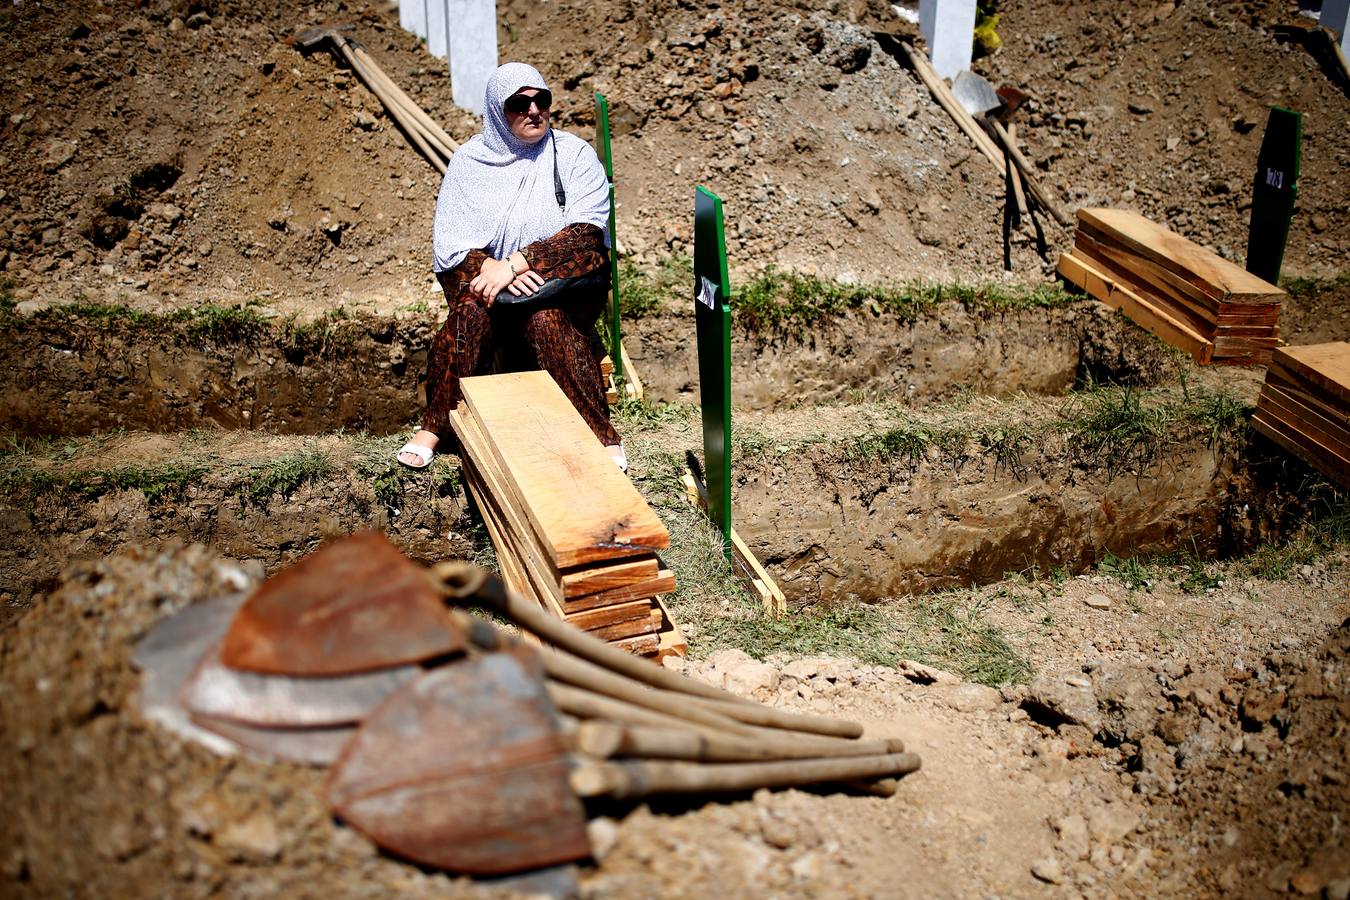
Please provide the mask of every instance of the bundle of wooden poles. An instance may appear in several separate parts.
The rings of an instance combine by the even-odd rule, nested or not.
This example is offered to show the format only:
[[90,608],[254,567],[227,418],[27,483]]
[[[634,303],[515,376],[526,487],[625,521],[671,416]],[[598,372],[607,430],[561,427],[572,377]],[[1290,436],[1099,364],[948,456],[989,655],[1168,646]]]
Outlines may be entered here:
[[1285,292],[1233,263],[1133,211],[1101,208],[1078,210],[1078,225],[1073,250],[1062,255],[1057,270],[1063,278],[1122,313],[1166,342],[1189,353],[1198,364],[1264,365],[1279,340],[1278,315]]
[[460,445],[464,479],[486,525],[507,584],[569,624],[635,654],[658,657],[685,652],[685,640],[660,596],[675,588],[675,577],[656,554],[670,544],[668,531],[602,445],[562,391],[544,371],[463,378],[464,404],[452,414],[451,422]]
[[[137,646],[136,661],[147,674],[141,702],[144,716],[223,751],[243,749],[264,757],[331,766],[324,796],[342,819],[399,857],[465,874],[503,874],[589,857],[584,800],[595,797],[625,799],[660,794],[712,794],[822,783],[888,797],[921,762],[897,740],[863,740],[857,723],[772,709],[649,663],[572,628],[506,588],[498,578],[466,563],[442,563],[428,571],[406,559],[380,534],[341,538],[270,579],[249,596],[196,602],[157,626]],[[487,608],[511,621],[537,648],[464,611],[465,607]]]
[[309,51],[327,45],[347,64],[362,82],[380,101],[390,116],[426,160],[444,174],[450,158],[459,147],[458,143],[384,73],[365,49],[336,30],[331,28],[316,27],[303,30],[295,35],[294,42]]
[[1344,487],[1350,488],[1350,342],[1328,343],[1275,349],[1252,421],[1254,427],[1285,449],[1299,457]]

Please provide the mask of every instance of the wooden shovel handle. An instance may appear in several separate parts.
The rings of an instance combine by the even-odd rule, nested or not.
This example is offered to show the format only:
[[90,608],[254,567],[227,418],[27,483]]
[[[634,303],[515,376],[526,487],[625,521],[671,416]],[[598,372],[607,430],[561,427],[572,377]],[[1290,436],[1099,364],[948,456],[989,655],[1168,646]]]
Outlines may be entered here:
[[834,737],[855,738],[861,736],[862,728],[856,723],[791,713],[765,706],[717,698],[692,697],[660,690],[614,673],[594,664],[562,652],[546,652],[541,655],[543,664],[550,677],[616,698],[731,731],[744,730],[737,727],[737,723]]
[[659,794],[686,793],[725,793],[862,779],[898,777],[916,771],[920,766],[919,757],[911,752],[885,755],[834,759],[795,760],[757,763],[702,763],[633,761],[619,762],[581,762],[571,773],[570,782],[574,791],[581,797],[608,796],[617,799],[634,799]]
[[[542,640],[596,665],[652,686],[691,695],[705,697],[742,705],[757,706],[754,701],[738,697],[715,687],[682,676],[624,652],[573,628],[507,589],[500,579],[469,563],[447,562],[433,566],[431,575],[438,586],[449,598],[461,603],[472,600],[489,604],[522,628],[533,633]],[[863,732],[860,724],[841,721],[835,733],[841,736],[856,736]]]
[[788,737],[770,741],[733,735],[723,735],[684,728],[646,725],[628,725],[602,720],[589,720],[578,723],[573,745],[578,751],[599,759],[618,757],[706,762],[746,762],[875,755],[902,751],[903,747],[889,741],[855,741],[824,746],[814,741],[796,741]]
[[903,743],[897,740],[858,741],[753,728],[733,732],[688,720],[568,685],[550,681],[547,686],[550,697],[561,712],[583,719],[666,729],[684,730],[710,739],[731,738],[752,743],[772,758],[826,757],[851,755],[895,753],[903,749]]

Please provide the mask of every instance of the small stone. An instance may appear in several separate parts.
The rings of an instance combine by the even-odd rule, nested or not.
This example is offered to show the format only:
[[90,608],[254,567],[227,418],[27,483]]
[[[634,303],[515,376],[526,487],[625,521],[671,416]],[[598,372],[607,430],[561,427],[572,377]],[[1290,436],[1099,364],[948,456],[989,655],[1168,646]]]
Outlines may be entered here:
[[1325,892],[1326,900],[1350,900],[1350,878],[1344,878],[1335,880],[1328,883],[1325,888]]
[[962,712],[988,711],[997,708],[1002,702],[1001,694],[996,689],[971,682],[942,688],[942,698],[949,708]]
[[[901,659],[896,666],[897,672],[908,680],[920,684],[958,684],[962,681],[959,676],[943,670],[906,659]],[[787,674],[787,668],[783,671]]]
[[821,876],[822,862],[819,854],[815,852],[809,852],[793,862],[790,867],[794,879],[801,881],[813,880]]
[[71,141],[57,139],[48,142],[45,146],[43,152],[43,166],[47,171],[52,172],[62,167],[72,159],[77,151],[78,145]]
[[1147,115],[1153,113],[1153,108],[1149,106],[1141,101],[1132,101],[1127,104],[1128,111],[1136,115]]
[[1112,604],[1111,599],[1104,594],[1096,593],[1085,598],[1083,602],[1091,608],[1102,610],[1109,609]]
[[1295,893],[1306,896],[1314,895],[1320,892],[1324,885],[1324,878],[1311,869],[1305,869],[1290,877],[1290,887]]
[[237,858],[250,859],[275,860],[280,856],[283,844],[273,821],[269,815],[259,812],[242,821],[231,823],[220,832],[215,841],[216,845]]
[[587,833],[593,857],[597,863],[602,862],[617,844],[619,833],[618,825],[613,819],[602,816],[591,820],[587,824]]
[[370,113],[363,109],[357,109],[351,116],[351,121],[354,126],[363,130],[369,131],[374,129],[377,123],[375,117]]
[[1087,859],[1089,852],[1088,821],[1080,815],[1071,815],[1058,818],[1051,823],[1058,835],[1058,840],[1059,849],[1071,859],[1078,860]]
[[1052,884],[1061,884],[1063,880],[1063,872],[1057,860],[1052,857],[1047,857],[1032,864],[1031,873],[1039,880]]
[[1313,214],[1310,219],[1310,226],[1315,233],[1321,233],[1327,230],[1329,223],[1325,216],[1318,214]]
[[1178,137],[1173,136],[1167,138],[1165,142],[1166,150],[1170,152],[1176,150],[1182,140]]

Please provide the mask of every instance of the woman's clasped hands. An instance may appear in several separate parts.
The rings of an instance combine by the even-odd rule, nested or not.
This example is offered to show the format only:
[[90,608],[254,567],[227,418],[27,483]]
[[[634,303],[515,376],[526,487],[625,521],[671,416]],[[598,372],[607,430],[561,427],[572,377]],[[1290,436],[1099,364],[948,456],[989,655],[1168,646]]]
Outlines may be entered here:
[[513,263],[509,258],[505,260],[488,259],[484,261],[478,274],[470,281],[469,288],[472,294],[482,301],[481,305],[486,308],[492,306],[501,290],[509,290],[512,295],[519,297],[533,295],[544,283],[544,278],[534,271],[527,268],[520,272],[521,266],[516,266],[513,273]]

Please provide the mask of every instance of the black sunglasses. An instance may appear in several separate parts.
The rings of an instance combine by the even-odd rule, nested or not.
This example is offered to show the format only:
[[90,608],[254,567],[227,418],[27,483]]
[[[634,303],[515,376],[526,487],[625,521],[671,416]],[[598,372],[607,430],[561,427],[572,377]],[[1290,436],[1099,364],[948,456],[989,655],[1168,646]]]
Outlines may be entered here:
[[552,93],[546,89],[540,89],[533,95],[515,94],[505,100],[503,106],[504,110],[509,113],[518,115],[527,113],[533,103],[541,112],[549,110],[552,100]]

